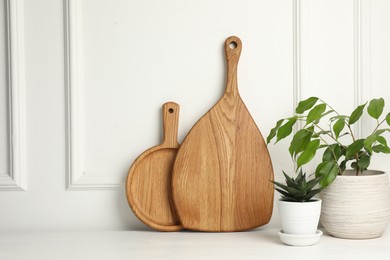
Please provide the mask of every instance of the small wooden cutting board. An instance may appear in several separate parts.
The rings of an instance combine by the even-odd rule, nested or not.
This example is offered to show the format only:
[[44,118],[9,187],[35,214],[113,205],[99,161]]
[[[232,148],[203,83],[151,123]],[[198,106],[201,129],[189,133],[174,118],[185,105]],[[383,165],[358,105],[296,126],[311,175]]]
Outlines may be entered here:
[[238,37],[232,36],[227,39],[224,46],[227,64],[227,77],[225,93],[215,106],[210,109],[192,128],[183,142],[177,154],[172,175],[172,196],[180,221],[184,228],[203,231],[240,231],[255,228],[268,223],[271,217],[273,208],[273,184],[269,181],[273,179],[273,172],[271,160],[264,140],[259,130],[238,93],[237,78],[237,67],[242,47],[241,41]]
[[176,231],[182,229],[181,225],[174,209],[171,197],[171,174],[173,165],[179,146],[177,139],[179,110],[179,105],[173,102],[168,102],[163,105],[163,124],[164,140],[162,144],[147,150],[138,157],[130,168],[126,182],[126,193],[128,202],[130,207],[136,216],[144,223],[154,229],[161,231]]

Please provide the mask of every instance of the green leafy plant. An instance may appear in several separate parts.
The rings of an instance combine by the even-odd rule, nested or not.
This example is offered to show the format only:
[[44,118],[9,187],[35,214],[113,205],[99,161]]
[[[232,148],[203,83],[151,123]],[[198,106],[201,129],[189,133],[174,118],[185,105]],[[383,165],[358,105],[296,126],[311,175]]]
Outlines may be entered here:
[[[390,153],[390,149],[383,134],[390,131],[388,127],[390,124],[390,112],[386,116],[382,116],[385,104],[383,98],[374,99],[361,105],[354,109],[350,115],[343,115],[339,113],[323,100],[317,97],[311,97],[300,102],[296,108],[294,116],[277,121],[276,126],[272,128],[267,138],[267,143],[274,139],[276,143],[290,135],[294,126],[299,123],[304,126],[294,134],[289,147],[289,152],[292,158],[296,163],[296,172],[304,165],[311,161],[319,150],[323,149],[322,162],[318,164],[315,173],[317,177],[323,176],[320,182],[320,185],[323,189],[333,182],[337,175],[341,175],[345,170],[348,165],[356,171],[356,175],[360,175],[365,170],[369,167],[373,154],[378,153]],[[361,119],[366,107],[367,114],[375,121],[376,125],[372,132],[366,138],[358,138],[351,127]],[[326,122],[325,126],[321,125],[320,122]],[[384,128],[384,123],[388,124]]]
[[282,195],[281,200],[285,201],[294,202],[308,202],[312,201],[312,197],[314,196],[322,190],[322,188],[314,189],[314,188],[320,181],[322,177],[317,177],[313,179],[308,181],[306,177],[306,173],[304,173],[300,170],[296,178],[290,177],[284,172],[285,179],[286,185],[276,182],[272,181],[276,187],[274,188]]

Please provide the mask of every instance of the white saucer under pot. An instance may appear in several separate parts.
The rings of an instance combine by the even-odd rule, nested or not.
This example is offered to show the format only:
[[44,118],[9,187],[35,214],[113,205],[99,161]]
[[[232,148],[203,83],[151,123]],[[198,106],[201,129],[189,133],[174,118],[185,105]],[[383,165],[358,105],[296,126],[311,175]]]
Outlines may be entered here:
[[295,246],[310,246],[314,245],[318,243],[323,233],[321,230],[317,230],[315,234],[309,235],[296,235],[286,234],[281,230],[279,233],[280,238],[282,242],[288,245]]

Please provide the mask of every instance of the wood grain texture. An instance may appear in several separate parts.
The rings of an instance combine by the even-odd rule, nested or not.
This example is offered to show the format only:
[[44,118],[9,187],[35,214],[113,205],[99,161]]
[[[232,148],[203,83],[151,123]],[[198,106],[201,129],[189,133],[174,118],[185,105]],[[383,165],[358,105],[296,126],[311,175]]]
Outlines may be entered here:
[[199,120],[190,131],[183,142],[176,157],[172,175],[172,196],[180,221],[184,228],[203,231],[239,231],[252,229],[268,223],[271,217],[273,208],[273,187],[270,181],[274,179],[272,165],[266,145],[259,130],[238,93],[237,80],[237,68],[242,46],[240,39],[233,36],[227,39],[225,43],[225,52],[227,63],[227,73],[226,90],[219,102]]
[[177,139],[179,110],[179,105],[172,102],[168,102],[163,105],[163,125],[164,139],[163,143],[148,150],[141,154],[135,161],[130,169],[126,182],[126,193],[128,202],[130,207],[134,213],[142,222],[156,230],[165,231],[176,231],[182,228],[174,209],[171,197],[171,174],[173,165],[179,146]]

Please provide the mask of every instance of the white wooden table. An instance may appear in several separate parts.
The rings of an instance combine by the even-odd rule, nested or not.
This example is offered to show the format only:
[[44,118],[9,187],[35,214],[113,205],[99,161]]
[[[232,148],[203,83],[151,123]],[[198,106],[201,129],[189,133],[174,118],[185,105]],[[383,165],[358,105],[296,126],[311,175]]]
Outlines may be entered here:
[[388,230],[382,238],[367,240],[347,240],[334,238],[325,234],[317,245],[309,247],[293,247],[282,244],[279,240],[277,230],[264,228],[248,232],[228,233],[205,233],[185,231],[170,233],[166,233],[150,231],[119,231],[73,232],[14,232],[10,233],[0,232],[0,260],[25,259],[49,260],[70,259],[127,259],[211,259],[262,259],[266,260],[275,259],[321,259],[332,260],[341,259],[345,260],[362,259],[372,260],[377,259],[390,260],[390,234]]

